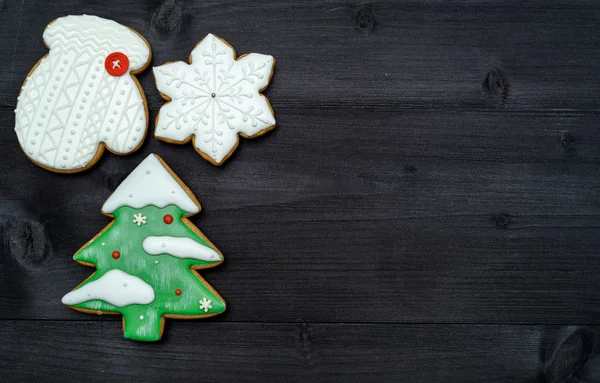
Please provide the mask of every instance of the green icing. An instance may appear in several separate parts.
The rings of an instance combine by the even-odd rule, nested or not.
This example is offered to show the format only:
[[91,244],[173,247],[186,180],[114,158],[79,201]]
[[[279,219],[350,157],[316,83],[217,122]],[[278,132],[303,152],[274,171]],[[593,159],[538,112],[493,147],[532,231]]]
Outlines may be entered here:
[[[222,313],[225,309],[225,302],[211,290],[210,285],[197,277],[190,267],[214,267],[221,261],[211,262],[188,258],[178,258],[167,254],[151,255],[142,250],[142,241],[149,236],[162,236],[187,237],[211,248],[211,246],[181,221],[181,217],[187,213],[173,205],[161,208],[150,205],[138,210],[127,206],[121,207],[114,212],[115,219],[112,225],[105,231],[74,255],[75,260],[93,264],[97,269],[96,273],[82,284],[82,286],[99,278],[112,269],[118,269],[138,277],[154,288],[155,298],[151,304],[134,304],[123,307],[117,307],[102,300],[93,300],[71,306],[75,308],[121,313],[124,318],[124,337],[142,341],[155,341],[161,339],[161,316],[210,316]],[[146,224],[139,226],[133,222],[134,215],[139,213],[147,217]],[[206,311],[200,307],[200,301],[204,298],[211,301],[212,308]],[[173,222],[169,224],[164,223],[163,218],[167,213],[173,217]],[[119,251],[120,257],[116,260],[112,256],[113,251]],[[177,289],[181,290],[181,296],[174,293]]]

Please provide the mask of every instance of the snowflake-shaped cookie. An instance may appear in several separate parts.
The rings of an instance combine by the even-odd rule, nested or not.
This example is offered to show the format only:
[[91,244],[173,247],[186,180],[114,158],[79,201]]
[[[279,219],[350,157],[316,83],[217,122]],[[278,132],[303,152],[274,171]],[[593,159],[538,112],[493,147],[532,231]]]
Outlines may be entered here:
[[206,311],[204,312],[208,312],[210,308],[211,310],[212,308],[212,301],[207,299],[206,297],[203,297],[203,299],[199,301],[200,305],[200,309]]
[[209,33],[191,52],[189,64],[182,62],[168,63],[153,69],[158,89],[163,97],[170,102],[161,107],[156,124],[155,136],[165,141],[175,143],[187,143],[192,136],[195,148],[201,156],[216,165],[221,165],[232,153],[238,145],[238,134],[246,138],[251,138],[262,134],[275,127],[275,119],[268,99],[260,93],[269,83],[275,61],[272,56],[253,53],[241,56],[237,61],[234,49],[227,42]]
[[133,223],[137,224],[139,226],[146,224],[147,217],[142,215],[142,213],[138,213],[133,215],[134,219],[133,218]]

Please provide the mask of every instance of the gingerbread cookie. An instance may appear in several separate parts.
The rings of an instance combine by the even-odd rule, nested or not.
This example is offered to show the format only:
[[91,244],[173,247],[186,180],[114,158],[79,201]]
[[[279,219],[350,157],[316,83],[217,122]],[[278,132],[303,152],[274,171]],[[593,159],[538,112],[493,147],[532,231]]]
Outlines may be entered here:
[[155,341],[161,338],[164,326],[164,318],[193,319],[213,316],[223,312],[226,308],[224,300],[195,270],[214,267],[223,262],[223,255],[186,217],[200,212],[200,204],[191,192],[171,170],[158,155],[151,154],[125,179],[103,205],[102,213],[115,219],[74,255],[74,259],[83,265],[95,267],[97,271],[86,280],[62,298],[63,303],[78,311],[101,314],[121,314],[123,318],[123,331],[126,338],[142,341]]
[[252,138],[263,134],[276,126],[272,109],[267,98],[260,93],[269,85],[275,62],[272,56],[253,53],[241,56],[237,60],[235,50],[225,41],[209,33],[192,51],[189,64],[182,62],[169,63],[153,68],[157,87],[162,97],[170,102],[162,106],[157,117],[155,135],[158,139],[168,142],[182,144],[187,143],[191,138],[195,149],[201,156],[215,165],[221,165],[231,155],[238,145],[238,134],[245,138]]
[[128,154],[139,148],[145,137],[148,117],[146,99],[140,86],[133,74],[143,71],[150,62],[151,50],[146,40],[135,31],[113,21],[94,16],[80,15],[58,18],[49,24],[42,35],[49,52],[34,67],[27,76],[20,93],[15,111],[15,130],[24,153],[36,164],[51,171],[70,173],[82,171],[92,166],[101,156],[105,146],[115,154]]

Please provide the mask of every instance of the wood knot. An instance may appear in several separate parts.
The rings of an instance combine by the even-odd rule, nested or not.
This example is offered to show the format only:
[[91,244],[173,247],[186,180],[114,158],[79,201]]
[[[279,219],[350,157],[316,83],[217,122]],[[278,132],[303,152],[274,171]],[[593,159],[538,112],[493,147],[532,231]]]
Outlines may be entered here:
[[547,382],[566,382],[576,378],[578,374],[583,368],[591,357],[594,351],[595,337],[593,332],[585,328],[579,328],[564,340],[557,348],[551,358],[546,365],[545,372]]
[[183,28],[184,21],[187,13],[184,7],[181,3],[181,1],[175,0],[165,0],[153,13],[150,20],[152,28],[160,33],[167,34],[165,33],[174,34],[179,33]]
[[366,35],[369,35],[374,28],[375,24],[375,14],[373,10],[369,7],[364,7],[366,8],[362,8],[358,11],[355,19],[358,29]]
[[508,228],[510,221],[510,215],[503,213],[496,213],[492,214],[491,219],[497,229],[504,229]]
[[561,147],[566,151],[573,151],[575,148],[575,142],[574,137],[568,132],[566,132],[561,136],[560,141]]
[[404,171],[407,173],[413,173],[417,172],[418,169],[414,166],[409,164],[404,166]]
[[504,98],[506,97],[508,90],[508,83],[505,75],[503,71],[499,69],[493,70],[488,73],[482,85],[484,92],[492,96]]
[[307,323],[302,320],[299,321],[300,329],[300,342],[304,347],[308,347],[310,343],[310,333],[311,331]]
[[50,250],[49,241],[45,232],[44,226],[40,222],[22,218],[13,217],[6,222],[5,235],[5,247],[8,248],[12,256],[21,264],[25,266],[31,266],[41,264],[46,258]]

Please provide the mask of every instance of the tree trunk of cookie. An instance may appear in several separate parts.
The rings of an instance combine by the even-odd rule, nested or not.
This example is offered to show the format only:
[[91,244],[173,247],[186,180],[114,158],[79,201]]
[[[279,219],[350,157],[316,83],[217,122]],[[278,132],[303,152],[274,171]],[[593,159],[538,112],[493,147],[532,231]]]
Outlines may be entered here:
[[123,317],[123,329],[125,338],[141,341],[156,341],[160,340],[162,333],[162,317],[154,310],[147,307],[140,307],[140,310],[133,310],[125,315]]

